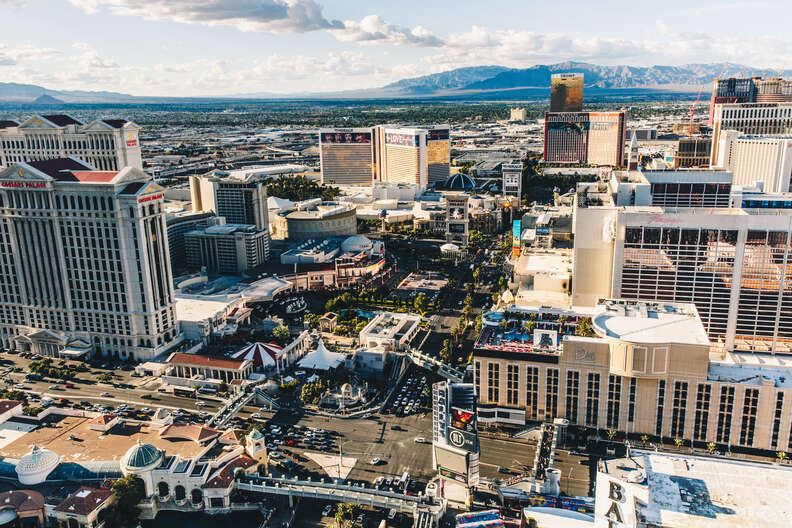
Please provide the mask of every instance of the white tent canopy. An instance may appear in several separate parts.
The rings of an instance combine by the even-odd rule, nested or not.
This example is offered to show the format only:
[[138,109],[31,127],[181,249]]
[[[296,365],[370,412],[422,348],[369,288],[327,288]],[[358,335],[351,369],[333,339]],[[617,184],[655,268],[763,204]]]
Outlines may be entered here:
[[329,351],[320,339],[317,349],[305,355],[298,363],[298,367],[308,369],[325,371],[331,369],[336,368],[345,361],[346,356],[342,353],[338,353]]

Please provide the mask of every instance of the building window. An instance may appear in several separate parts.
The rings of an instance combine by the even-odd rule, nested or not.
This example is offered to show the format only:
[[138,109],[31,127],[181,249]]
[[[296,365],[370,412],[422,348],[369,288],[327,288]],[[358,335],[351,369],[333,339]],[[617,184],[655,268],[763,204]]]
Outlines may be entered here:
[[536,418],[536,410],[538,403],[538,392],[539,368],[534,366],[528,366],[526,373],[526,407],[529,418]]
[[658,436],[661,436],[663,432],[663,422],[664,404],[665,396],[666,380],[658,380],[658,392],[656,414],[655,434]]
[[778,449],[780,432],[782,417],[784,395],[780,390],[777,394],[771,440],[771,449],[775,450]]
[[507,405],[518,405],[519,395],[518,391],[519,383],[519,365],[515,364],[509,364],[507,367]]
[[566,417],[570,424],[577,424],[578,420],[578,400],[580,373],[577,371],[573,371],[567,371],[566,380]]
[[637,383],[637,378],[630,378],[629,390],[628,401],[628,422],[634,422],[636,401]]
[[546,390],[545,415],[545,419],[551,419],[557,416],[558,408],[559,375],[559,370],[552,368],[547,370],[546,383],[547,383]]
[[672,405],[672,413],[671,436],[674,438],[684,438],[685,432],[685,422],[688,391],[688,382],[682,381],[676,381],[674,384],[674,391]]
[[730,386],[722,386],[720,392],[719,411],[716,435],[716,441],[723,443],[729,442],[734,401],[735,388]]
[[750,388],[746,388],[744,394],[743,409],[740,433],[740,445],[749,446],[753,445],[756,422],[756,418],[758,409],[759,389]]
[[600,386],[600,374],[590,372],[587,376],[586,414],[585,421],[586,425],[590,427],[597,427],[598,423],[598,418]]
[[499,385],[500,365],[497,363],[490,363],[488,365],[488,402],[493,403],[499,403]]
[[697,389],[696,400],[696,407],[694,421],[693,439],[702,441],[707,439],[709,413],[711,398],[711,385],[707,384],[699,384]]
[[622,380],[620,376],[613,375],[609,375],[608,384],[608,394],[607,407],[606,424],[609,429],[619,429],[619,421],[621,394],[621,386]]
[[481,361],[475,361],[474,368],[474,378],[475,390],[477,395],[481,395]]

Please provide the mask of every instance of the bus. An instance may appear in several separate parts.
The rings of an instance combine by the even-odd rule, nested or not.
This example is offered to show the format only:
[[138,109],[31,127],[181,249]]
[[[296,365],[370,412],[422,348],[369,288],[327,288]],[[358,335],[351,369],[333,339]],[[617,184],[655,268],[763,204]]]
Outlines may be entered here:
[[196,398],[196,392],[194,388],[188,387],[174,387],[173,392],[174,396],[178,396],[190,398]]
[[409,481],[409,474],[406,470],[402,475],[400,479],[399,479],[396,488],[402,491],[406,491],[406,488]]
[[212,387],[205,386],[198,388],[198,393],[203,394],[215,395],[217,393],[217,389]]

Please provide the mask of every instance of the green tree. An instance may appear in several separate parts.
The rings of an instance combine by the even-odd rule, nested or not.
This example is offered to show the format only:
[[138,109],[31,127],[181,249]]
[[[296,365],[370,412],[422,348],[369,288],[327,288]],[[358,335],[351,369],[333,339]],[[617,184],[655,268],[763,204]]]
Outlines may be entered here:
[[351,503],[339,503],[337,506],[337,510],[335,514],[335,519],[338,527],[341,528],[347,526],[353,522],[360,508],[357,504]]
[[584,317],[579,320],[577,325],[576,334],[583,337],[593,337],[595,334],[593,330],[593,326],[592,321],[590,317]]
[[713,454],[717,447],[715,443],[711,442],[708,442],[706,446],[709,454]]
[[424,293],[419,293],[415,298],[413,303],[416,310],[422,313],[427,310],[428,304],[426,297]]
[[481,273],[481,269],[482,268],[478,267],[474,270],[473,275],[473,279],[475,284],[479,284],[478,283]]
[[320,315],[312,313],[307,313],[304,317],[304,321],[310,326],[308,327],[314,328],[318,327],[320,323]]
[[290,332],[287,326],[281,325],[273,329],[272,334],[275,339],[279,344],[283,345],[288,343],[290,339]]
[[783,463],[787,458],[787,453],[782,451],[778,451],[776,454],[776,457],[779,463]]
[[224,381],[219,384],[217,389],[219,393],[226,393],[228,390],[228,384]]
[[675,445],[678,449],[684,446],[684,441],[683,439],[679,437],[675,437],[673,441]]
[[612,441],[616,435],[617,433],[618,432],[614,429],[608,429],[607,432],[608,439]]
[[114,481],[112,485],[115,501],[105,515],[107,522],[112,526],[134,526],[137,521],[139,512],[137,505],[145,496],[145,486],[142,480],[134,474],[130,474]]

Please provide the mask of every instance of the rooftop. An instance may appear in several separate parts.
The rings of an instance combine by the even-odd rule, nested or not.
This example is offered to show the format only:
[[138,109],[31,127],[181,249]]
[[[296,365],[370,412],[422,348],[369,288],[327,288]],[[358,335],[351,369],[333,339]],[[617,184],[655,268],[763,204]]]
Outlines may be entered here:
[[646,477],[644,484],[632,484],[636,489],[648,491],[648,499],[645,506],[638,505],[637,512],[648,524],[689,528],[768,527],[788,527],[792,512],[789,496],[792,491],[792,467],[730,459],[676,454],[633,451],[633,458],[601,463],[600,471],[624,480],[631,473],[643,471]]
[[95,169],[93,167],[75,158],[57,158],[25,162],[35,169],[59,181],[78,181],[71,173],[72,170],[83,171],[90,171]]
[[195,354],[177,353],[173,353],[168,359],[168,364],[177,364],[201,367],[207,367],[229,369],[238,370],[242,369],[245,362],[219,357],[212,357]]
[[22,402],[15,400],[4,399],[0,399],[0,415],[16,407],[21,405]]
[[77,125],[82,125],[83,123],[75,119],[68,115],[64,114],[53,114],[51,115],[42,115],[43,118],[49,121],[58,126]]
[[641,343],[677,343],[709,346],[709,341],[694,304],[685,303],[667,303],[606,299],[598,301],[593,319],[594,330],[602,337]]
[[753,386],[772,385],[778,388],[792,388],[792,357],[785,355],[756,354],[739,352],[730,352],[721,360],[710,360],[708,372],[708,379],[712,381],[721,381]]
[[55,511],[69,513],[80,515],[87,515],[91,513],[103,504],[113,495],[113,489],[102,489],[82,487],[76,491],[55,507]]
[[49,422],[48,426],[38,428],[22,435],[2,448],[2,455],[11,458],[19,459],[30,451],[30,446],[34,444],[42,448],[49,449],[61,456],[61,462],[73,462],[86,463],[102,461],[119,461],[137,439],[163,450],[169,455],[180,455],[184,457],[194,457],[204,448],[195,443],[160,438],[158,430],[151,430],[146,424],[126,423],[114,427],[108,432],[97,431],[90,428],[90,418],[59,416]]

